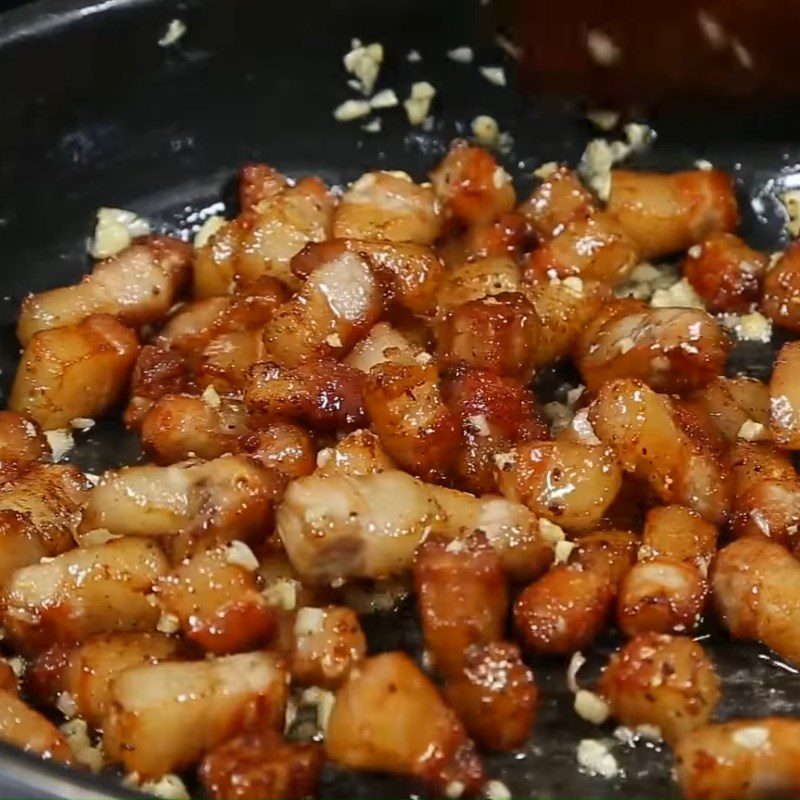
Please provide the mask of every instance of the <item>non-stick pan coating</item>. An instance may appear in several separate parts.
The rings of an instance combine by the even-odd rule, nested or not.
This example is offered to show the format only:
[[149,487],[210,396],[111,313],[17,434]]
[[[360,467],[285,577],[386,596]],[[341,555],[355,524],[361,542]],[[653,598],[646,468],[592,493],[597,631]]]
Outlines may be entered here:
[[[579,114],[553,101],[525,103],[509,88],[494,87],[478,74],[477,64],[497,64],[502,54],[477,36],[478,4],[422,0],[308,0],[301,4],[264,0],[109,0],[86,7],[81,0],[43,1],[0,18],[0,75],[3,87],[0,144],[0,398],[4,402],[19,353],[12,327],[23,294],[73,281],[89,266],[84,248],[98,205],[132,208],[169,233],[198,222],[199,212],[223,200],[231,210],[231,181],[238,166],[249,160],[265,160],[291,175],[316,174],[335,184],[345,182],[372,168],[404,169],[421,177],[476,114],[491,113],[516,142],[505,166],[515,175],[529,173],[544,160],[576,161],[594,130]],[[781,214],[773,194],[800,166],[800,128],[797,114],[789,107],[764,113],[743,108],[723,116],[703,107],[654,121],[660,140],[637,164],[666,169],[691,166],[695,158],[704,157],[737,177],[746,235],[754,245],[772,250],[780,245]],[[571,708],[563,661],[534,663],[543,698],[533,739],[523,753],[486,757],[488,774],[506,783],[515,797],[674,797],[671,756],[665,748],[645,743],[612,747],[626,777],[609,780],[580,773],[575,750],[580,739],[611,736],[612,726],[598,728],[578,718]],[[431,133],[410,130],[401,108],[384,112],[384,130],[378,136],[332,120],[331,109],[350,95],[340,63],[352,37],[383,42],[388,57],[380,82],[405,96],[412,81],[426,79],[436,87],[435,128]],[[797,671],[776,665],[769,654],[752,645],[728,643],[716,630],[706,644],[723,678],[724,698],[718,716],[800,713]],[[0,796],[88,796],[88,786],[108,792],[108,786],[33,762],[0,747]],[[138,458],[136,442],[111,420],[80,436],[74,460],[93,472]],[[326,798],[405,798],[422,790],[409,782],[327,769],[319,794]],[[421,639],[410,607],[400,614],[366,621],[373,649],[407,648],[418,653]],[[765,378],[780,336],[770,345],[751,345],[736,352],[731,368]],[[157,43],[172,18],[182,18],[189,30],[176,46],[162,49]],[[476,46],[476,65],[462,65],[446,59],[446,50],[464,43]],[[580,675],[589,682],[615,643],[610,637]],[[410,64],[405,57],[412,48],[422,53],[422,63]]]

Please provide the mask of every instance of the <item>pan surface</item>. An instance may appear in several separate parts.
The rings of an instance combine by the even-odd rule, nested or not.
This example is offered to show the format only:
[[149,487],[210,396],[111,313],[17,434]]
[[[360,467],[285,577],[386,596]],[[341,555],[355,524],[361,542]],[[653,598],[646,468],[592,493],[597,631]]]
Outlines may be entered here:
[[[553,101],[524,102],[512,89],[492,85],[478,74],[477,64],[498,65],[504,55],[479,35],[479,4],[409,0],[378,4],[372,0],[309,0],[301,5],[258,0],[127,0],[44,0],[0,17],[0,74],[4,88],[0,143],[0,401],[4,403],[19,351],[12,329],[19,301],[26,293],[75,281],[88,267],[86,244],[98,206],[130,207],[165,232],[192,231],[210,214],[232,211],[232,177],[243,162],[262,159],[291,175],[316,174],[338,185],[374,168],[403,169],[421,178],[476,114],[492,114],[516,144],[504,161],[512,175],[528,174],[544,160],[576,161],[594,130],[579,113]],[[573,713],[562,660],[534,662],[542,700],[533,739],[520,754],[486,757],[487,773],[508,785],[514,797],[675,797],[670,752],[648,741],[629,746],[612,738],[613,726],[595,727]],[[719,113],[697,108],[653,121],[660,138],[634,165],[666,169],[689,167],[701,156],[736,176],[747,238],[755,246],[773,250],[781,245],[782,215],[774,194],[800,178],[800,118],[790,109]],[[333,120],[331,110],[350,95],[340,61],[352,37],[383,43],[387,58],[378,87],[392,87],[404,98],[413,80],[428,80],[437,88],[433,131],[410,130],[401,107],[383,113],[383,131],[376,135]],[[718,717],[800,713],[797,671],[755,646],[728,643],[723,634],[709,629],[701,632],[723,678],[724,694]],[[3,746],[0,750],[0,796],[112,796],[109,783],[35,763]],[[93,472],[139,458],[136,441],[111,419],[82,434],[70,459]],[[421,795],[419,785],[384,777],[343,772],[327,767],[319,794],[325,798],[404,798]],[[373,651],[404,648],[420,654],[420,636],[411,607],[364,621]],[[582,738],[609,738],[623,774],[610,780],[581,773],[575,751]],[[766,378],[781,336],[771,343],[737,348],[730,370]],[[616,641],[609,636],[580,675],[590,683]],[[171,48],[157,43],[174,17],[186,23],[187,33]],[[476,62],[468,66],[448,60],[446,50],[466,43],[475,46]],[[412,48],[423,56],[412,64],[405,56]]]

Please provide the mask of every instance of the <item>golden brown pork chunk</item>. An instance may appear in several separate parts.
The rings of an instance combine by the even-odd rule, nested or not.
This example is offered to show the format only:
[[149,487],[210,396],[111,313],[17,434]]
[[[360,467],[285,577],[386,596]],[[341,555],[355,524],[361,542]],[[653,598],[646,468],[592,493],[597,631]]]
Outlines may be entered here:
[[508,589],[500,558],[489,546],[484,535],[477,534],[465,540],[427,539],[417,552],[414,564],[414,573],[419,609],[425,641],[437,672],[446,677],[458,675],[463,667],[468,649],[474,644],[485,644],[502,639],[508,608]]
[[178,658],[184,646],[178,640],[157,632],[138,633],[126,632],[103,634],[92,637],[81,645],[61,644],[54,645],[33,659],[25,673],[25,687],[39,702],[55,706],[62,692],[67,692],[75,704],[77,714],[93,728],[100,729],[111,697],[111,683],[117,675],[132,667]]
[[523,746],[530,734],[535,720],[538,694],[533,672],[522,660],[518,647],[510,642],[497,642],[471,645],[464,655],[462,671],[449,677],[445,685],[444,695],[470,734],[480,746],[491,750],[508,751]]
[[207,794],[213,800],[261,800],[266,797],[275,800],[302,800],[314,794],[324,761],[324,750],[320,744],[287,742],[276,731],[249,731],[219,745],[206,755],[200,766],[200,779]]
[[717,170],[699,170],[662,174],[637,171],[613,170],[609,197],[606,210],[638,245],[641,259],[654,259],[687,249],[716,233],[733,232],[739,220],[738,208],[731,177]]
[[17,648],[25,652],[36,653],[55,643],[80,642],[95,634],[128,631],[150,631],[155,629],[161,612],[149,601],[148,594],[157,580],[168,571],[167,560],[155,540],[135,537],[126,537],[100,545],[77,548],[45,562],[21,568],[12,574],[4,589],[2,620],[10,639]]
[[75,763],[75,757],[65,737],[55,725],[20,699],[13,693],[6,690],[0,690],[0,740],[26,751],[40,756],[46,760],[52,759],[70,766]]
[[122,763],[127,772],[138,772],[143,779],[159,777],[165,773],[178,772],[196,761],[213,748],[252,727],[278,730],[283,724],[287,694],[286,674],[279,659],[267,652],[253,652],[194,662],[165,662],[130,668],[118,675],[111,683],[111,697],[103,722],[105,752],[112,761]]
[[75,418],[92,418],[104,414],[122,399],[139,351],[139,345],[135,333],[108,315],[92,315],[75,324],[40,331],[31,338],[24,350],[9,398],[9,408],[32,418],[45,429],[64,428]]
[[765,798],[792,798],[800,795],[800,720],[774,717],[738,720],[705,726],[686,736],[676,747],[677,777],[686,800],[761,800]]
[[0,412],[0,463],[10,462],[20,464],[43,460],[50,455],[50,447],[40,427],[35,421],[15,412],[6,410]]
[[522,214],[533,232],[540,241],[547,241],[560,234],[569,223],[589,216],[594,207],[592,195],[582,184],[575,172],[561,165],[537,187],[528,199],[518,207],[518,212]]
[[713,665],[701,646],[689,638],[648,633],[636,637],[612,656],[601,677],[597,690],[609,703],[613,716],[621,723],[634,728],[640,725],[655,726],[667,742],[674,746],[692,731],[707,724],[720,698],[720,682]]
[[737,540],[720,550],[715,560],[712,573],[713,598],[718,614],[733,637],[758,640],[795,664],[800,664],[800,594],[798,588],[800,577],[800,564],[784,547],[762,538],[746,537]]
[[484,781],[483,768],[473,745],[455,714],[444,702],[432,683],[405,653],[390,652],[366,660],[339,691],[329,722],[326,737],[326,751],[329,758],[339,765],[359,770],[379,771],[419,778],[440,793],[451,783],[459,782],[467,795],[477,791]]
[[800,243],[794,241],[787,249],[774,268],[767,271],[763,284],[763,292],[761,300],[761,311],[778,326],[793,332],[800,332]]
[[191,253],[191,246],[179,240],[165,236],[148,236],[137,240],[130,246],[119,253],[96,264],[92,272],[75,285],[30,295],[23,301],[17,332],[21,343],[26,346],[34,334],[40,331],[79,323],[91,315],[104,314],[112,316],[125,325],[135,329],[158,321],[166,316],[189,277]]

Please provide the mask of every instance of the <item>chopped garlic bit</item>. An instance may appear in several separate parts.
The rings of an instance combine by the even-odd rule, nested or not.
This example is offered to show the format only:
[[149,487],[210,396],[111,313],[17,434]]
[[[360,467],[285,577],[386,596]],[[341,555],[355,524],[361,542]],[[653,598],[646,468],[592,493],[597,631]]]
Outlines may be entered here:
[[376,81],[384,58],[383,46],[379,43],[373,43],[366,46],[355,40],[352,49],[343,57],[343,64],[348,73],[352,74],[360,83],[362,94],[367,95],[372,93]]
[[418,63],[422,61],[422,57],[420,53],[416,50],[413,49],[407,52],[406,59],[409,63]]
[[73,429],[83,431],[88,431],[96,425],[95,420],[88,418],[77,417],[70,421],[70,427]]
[[610,708],[607,702],[599,695],[594,692],[583,689],[579,689],[575,694],[574,703],[574,709],[578,715],[590,722],[599,725],[604,723],[608,718],[610,714]]
[[15,676],[18,678],[22,677],[26,669],[26,664],[23,658],[17,656],[3,659],[9,666],[12,670]]
[[586,663],[586,659],[580,650],[573,653],[567,669],[566,677],[568,688],[573,694],[578,692],[580,688],[577,682],[577,675],[581,668]]
[[219,215],[212,215],[205,220],[194,236],[193,245],[195,249],[199,249],[206,245],[213,235],[214,236],[227,221],[225,218]]
[[796,189],[785,192],[780,195],[780,199],[785,208],[788,217],[786,226],[791,235],[794,237],[800,236],[800,189]]
[[213,409],[219,409],[221,405],[221,398],[213,385],[209,384],[203,392],[201,396],[204,403],[209,407]]
[[759,312],[754,312],[742,315],[730,313],[722,314],[718,317],[722,325],[733,332],[737,339],[741,341],[752,341],[765,343],[770,341],[772,337],[772,321],[767,318]]
[[475,137],[479,143],[485,146],[492,146],[497,143],[500,133],[499,125],[493,117],[486,115],[479,115],[474,118],[471,123],[471,129]]
[[580,765],[591,774],[598,775],[607,778],[612,778],[618,776],[620,771],[617,761],[606,744],[601,741],[592,739],[583,739],[577,749],[577,758]]
[[491,433],[486,416],[483,414],[478,414],[467,417],[466,421],[472,430],[480,436],[485,437],[489,436]]
[[761,441],[767,438],[767,433],[764,425],[755,421],[748,419],[741,426],[737,434],[738,438],[750,441]]
[[176,633],[180,627],[180,620],[176,615],[169,613],[163,611],[156,625],[156,629],[161,633],[170,634]]
[[573,418],[569,426],[573,433],[579,443],[589,446],[596,446],[602,443],[596,434],[589,419],[589,411],[588,407],[578,411]]
[[448,544],[445,549],[448,552],[456,554],[466,551],[466,545],[464,541],[460,539],[452,539]]
[[128,247],[131,243],[133,238],[150,234],[150,225],[146,220],[142,219],[134,212],[122,209],[103,207],[97,211],[94,237],[90,250],[90,254],[97,259],[107,258]]
[[547,519],[543,517],[538,520],[538,526],[540,534],[545,541],[555,547],[560,542],[566,539],[565,533],[561,527]]
[[170,21],[164,34],[158,41],[159,46],[164,47],[170,46],[178,42],[185,34],[187,30],[186,24],[181,20],[176,18]]
[[550,426],[551,435],[556,436],[568,427],[572,421],[574,414],[573,409],[568,405],[557,401],[553,401],[542,405],[542,411]]
[[493,172],[493,184],[496,189],[500,189],[512,182],[511,176],[501,167],[497,166]]
[[445,788],[444,795],[451,800],[456,800],[462,796],[466,788],[463,782],[459,781],[450,781]]
[[368,133],[379,133],[382,129],[382,121],[380,118],[376,117],[361,126],[362,130]]
[[634,339],[630,337],[626,337],[618,341],[618,348],[621,354],[624,354],[628,352],[636,346],[636,343]]
[[609,131],[615,127],[618,123],[620,118],[619,112],[599,109],[587,112],[586,118],[598,128],[604,131]]
[[585,386],[581,384],[566,391],[566,399],[567,403],[570,407],[574,406],[583,394],[585,390]]
[[225,547],[225,559],[228,564],[239,566],[247,570],[252,572],[258,569],[259,563],[255,555],[249,546],[240,540],[233,540]]
[[325,342],[330,346],[336,348],[342,347],[342,340],[338,334],[334,333],[326,337]]
[[739,745],[748,749],[758,749],[768,744],[769,740],[769,729],[758,726],[751,726],[737,730],[733,735],[733,740]]
[[487,800],[512,800],[512,794],[506,785],[502,782],[498,780],[490,780],[484,785],[484,790]]
[[52,460],[55,462],[61,461],[74,446],[75,443],[71,431],[67,429],[55,429],[53,430],[43,431],[52,452]]
[[59,726],[59,730],[63,733],[76,759],[81,763],[85,765],[93,772],[98,772],[104,767],[104,760],[102,748],[93,746],[90,738],[87,724],[83,719],[74,718]]
[[460,63],[467,64],[472,62],[474,57],[474,53],[471,47],[467,46],[461,46],[448,51],[447,52],[447,57],[451,60]]
[[379,109],[395,107],[400,104],[398,98],[394,90],[390,89],[384,89],[373,96],[370,100],[370,104],[373,109]]
[[686,278],[683,278],[667,289],[658,289],[654,292],[650,302],[650,306],[658,308],[666,307],[669,308],[693,308],[705,310],[705,305],[703,301]]
[[590,189],[603,201],[608,200],[611,188],[611,169],[615,164],[625,160],[628,156],[644,149],[655,137],[655,132],[647,126],[639,123],[630,123],[625,126],[626,141],[617,140],[610,142],[604,139],[595,139],[589,142],[582,156],[578,169],[579,175]]
[[554,550],[554,564],[566,564],[573,549],[577,546],[576,543],[565,540],[556,542]]
[[174,774],[166,774],[157,779],[146,781],[138,784],[138,775],[134,782],[142,792],[156,796],[165,800],[190,800],[190,796],[188,790],[180,777]]
[[704,171],[710,171],[714,169],[713,164],[709,161],[705,159],[696,159],[694,162],[694,166],[698,169]]
[[371,111],[371,107],[369,102],[365,100],[348,99],[334,109],[333,115],[336,120],[342,122],[352,121],[369,115]]
[[426,120],[434,97],[436,93],[435,89],[428,81],[423,81],[412,84],[410,95],[408,99],[403,102],[410,123],[415,126],[421,125]]
[[55,704],[57,709],[67,718],[74,718],[77,714],[77,706],[73,697],[69,692],[65,691],[59,693]]
[[325,619],[325,613],[323,609],[314,607],[302,607],[297,612],[294,629],[296,637],[310,636],[322,631]]
[[480,66],[479,71],[484,78],[491,83],[498,86],[507,86],[507,81],[504,68],[500,66]]
[[584,285],[582,279],[577,276],[568,276],[561,281],[562,285],[573,294],[579,297],[583,296]]
[[280,578],[267,586],[261,593],[268,605],[273,606],[287,610],[294,610],[297,605],[297,596],[299,585],[297,581],[289,578]]
[[324,734],[327,730],[329,719],[336,702],[336,696],[331,692],[316,686],[312,686],[304,690],[300,697],[300,704],[307,707],[315,707],[317,728]]
[[81,546],[92,546],[104,544],[116,539],[121,538],[121,536],[116,534],[111,533],[107,528],[98,528],[87,532],[81,536],[80,540]]
[[587,34],[586,41],[587,49],[592,59],[597,63],[603,66],[610,66],[618,62],[621,58],[622,52],[618,45],[613,41],[609,35],[602,31],[597,29],[590,29]]
[[665,289],[675,284],[679,279],[678,269],[671,265],[664,265],[656,266],[647,262],[643,262],[634,268],[627,280],[619,285],[614,292],[616,297],[632,297],[642,300],[649,301],[657,289]]
[[514,465],[516,461],[516,453],[512,451],[495,454],[493,460],[498,470],[506,471]]
[[540,178],[542,180],[546,180],[558,171],[559,166],[557,162],[553,161],[549,161],[542,164],[532,172],[533,176]]

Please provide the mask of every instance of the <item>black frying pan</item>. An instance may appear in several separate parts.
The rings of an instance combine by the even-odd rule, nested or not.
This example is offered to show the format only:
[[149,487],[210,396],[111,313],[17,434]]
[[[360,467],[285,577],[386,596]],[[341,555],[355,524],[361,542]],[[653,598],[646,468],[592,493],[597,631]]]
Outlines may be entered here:
[[[230,211],[232,176],[243,161],[265,160],[291,175],[317,174],[334,183],[345,182],[372,168],[401,168],[421,177],[440,157],[449,141],[478,113],[491,113],[517,142],[505,165],[517,176],[548,160],[576,161],[593,129],[579,114],[553,101],[525,102],[512,91],[487,84],[474,67],[449,62],[444,51],[460,44],[474,44],[479,64],[498,64],[502,54],[478,36],[479,2],[436,3],[431,0],[307,0],[303,4],[260,0],[99,0],[91,6],[80,0],[43,0],[0,17],[0,372],[3,403],[19,354],[12,327],[23,294],[74,281],[89,266],[84,248],[98,205],[132,208],[170,233],[198,224],[199,212],[222,200]],[[702,156],[737,175],[746,234],[755,246],[779,247],[782,218],[773,195],[780,183],[800,169],[800,117],[791,109],[715,111],[699,108],[657,120],[659,143],[637,163],[672,170]],[[533,740],[521,754],[486,757],[488,773],[508,784],[515,797],[674,797],[670,753],[657,746],[613,747],[626,777],[612,780],[580,774],[574,753],[581,738],[611,735],[612,727],[596,728],[573,714],[562,661],[534,663],[543,698]],[[353,36],[383,43],[388,56],[381,80],[404,97],[412,80],[429,79],[437,88],[434,131],[411,131],[400,108],[384,114],[384,132],[376,136],[333,120],[330,110],[349,95],[340,60]],[[729,643],[717,631],[707,643],[725,682],[720,717],[800,712],[797,674],[754,646]],[[66,771],[0,746],[0,797],[66,797],[133,796],[108,780]],[[73,459],[92,472],[136,460],[139,448],[115,421],[107,421],[81,437]],[[422,790],[411,782],[327,769],[319,792],[325,798],[406,798]],[[411,608],[402,613],[365,622],[374,651],[404,647],[418,653],[420,641]],[[738,349],[730,368],[766,378],[774,353],[771,345]],[[165,49],[157,45],[170,19],[182,18],[189,30],[177,46]],[[616,642],[609,638],[581,675],[589,682]],[[404,57],[412,47],[424,56],[420,64],[409,64]]]

